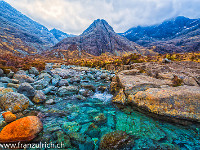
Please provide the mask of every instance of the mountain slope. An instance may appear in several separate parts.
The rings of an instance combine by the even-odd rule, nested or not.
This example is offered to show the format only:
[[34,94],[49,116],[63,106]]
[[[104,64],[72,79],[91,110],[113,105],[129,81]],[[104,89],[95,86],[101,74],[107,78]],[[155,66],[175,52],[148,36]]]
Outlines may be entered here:
[[75,35],[65,33],[59,30],[54,28],[55,29],[50,30],[50,31],[58,41],[60,41],[64,39],[64,38],[71,37],[75,37]]
[[130,29],[123,34],[120,35],[124,36],[130,40],[133,41],[142,46],[149,48],[154,46],[154,50],[157,52],[162,53],[185,52],[196,51],[200,51],[200,19],[191,19],[180,16],[176,18],[166,21],[165,20],[162,24],[158,25],[143,27],[138,26],[138,27]]
[[151,52],[147,50],[135,43],[130,41],[124,37],[121,36],[115,33],[112,27],[104,20],[96,19],[80,36],[74,37],[70,37],[63,40],[57,44],[53,47],[54,49],[69,50],[74,50],[83,51],[83,50],[88,53],[97,56],[103,54],[101,53],[109,52],[109,53],[118,55],[125,52],[139,53],[144,54],[150,54]]
[[[10,51],[12,51],[16,49],[20,52],[19,53],[25,54],[30,52],[34,52],[35,53],[39,50],[44,50],[51,46],[52,46],[58,42],[56,38],[53,35],[47,28],[24,15],[18,11],[10,5],[4,1],[0,1],[0,44],[1,42],[0,48]],[[14,42],[16,41],[21,41],[19,42]],[[26,51],[25,53],[25,49],[27,49]]]

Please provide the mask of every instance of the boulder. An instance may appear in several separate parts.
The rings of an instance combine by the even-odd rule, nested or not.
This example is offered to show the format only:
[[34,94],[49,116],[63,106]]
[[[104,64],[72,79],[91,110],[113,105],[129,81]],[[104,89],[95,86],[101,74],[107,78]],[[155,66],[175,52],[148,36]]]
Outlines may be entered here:
[[59,96],[64,96],[68,95],[77,94],[79,91],[78,87],[74,86],[63,86],[59,88],[57,93],[58,93]]
[[51,75],[47,73],[41,73],[38,77],[39,80],[44,78],[44,79],[48,80],[47,79],[51,80]]
[[37,90],[41,90],[47,87],[48,87],[49,84],[51,79],[49,78],[43,78],[35,82],[34,83],[34,88]]
[[194,86],[199,86],[195,79],[192,77],[185,77],[184,79],[183,77],[183,82],[185,85]]
[[59,82],[61,78],[59,75],[55,74],[54,76],[53,74],[52,84],[53,86],[57,86],[57,85]]
[[19,142],[29,142],[34,139],[37,135],[39,133],[42,131],[43,127],[42,123],[38,117],[34,116],[29,116],[17,120],[11,123],[4,127],[0,133],[0,143],[4,143]]
[[13,92],[7,92],[9,93],[5,93],[1,98],[0,96],[0,105],[1,109],[6,111],[10,111],[14,113],[20,112],[28,108],[29,104],[29,99],[25,96],[22,94],[17,93]]
[[190,86],[181,86],[177,87],[157,88],[151,88],[145,91],[141,91],[137,92],[135,95],[129,95],[128,98],[128,102],[134,104],[139,107],[147,110],[153,113],[159,114],[161,115],[183,119],[192,120],[200,122],[200,106],[199,102],[200,96],[200,87]]
[[103,113],[98,114],[95,118],[94,116],[94,120],[95,124],[102,124],[106,123],[107,119]]
[[69,86],[68,80],[66,79],[61,79],[58,84],[58,86],[61,86],[59,87],[64,86]]
[[9,111],[2,114],[2,115],[5,120],[5,122],[9,123],[15,121],[16,120],[16,116],[11,112]]
[[32,67],[29,69],[29,74],[33,74],[37,76],[38,74],[39,76],[39,71],[36,69],[38,68]]
[[20,70],[16,72],[16,74],[23,75],[27,75],[27,74],[24,70]]
[[157,77],[161,79],[165,79],[172,80],[174,77],[175,76],[171,73],[166,72],[164,73],[158,73],[158,76]]
[[37,104],[39,103],[42,103],[46,101],[46,95],[41,91],[36,91],[35,94],[34,99],[33,97],[32,101]]
[[16,74],[15,73],[14,78],[18,80],[22,83],[26,82],[31,83],[35,82],[33,81],[35,80],[27,75],[20,74]]
[[19,93],[23,94],[31,99],[35,96],[35,89],[28,83],[24,83],[20,84],[20,85],[18,89],[18,93]]
[[133,137],[129,136],[126,132],[122,131],[116,131],[108,133],[104,135],[103,135],[100,141],[100,144],[99,149],[102,150],[117,150],[128,149],[132,149],[130,148],[134,145],[134,141]]

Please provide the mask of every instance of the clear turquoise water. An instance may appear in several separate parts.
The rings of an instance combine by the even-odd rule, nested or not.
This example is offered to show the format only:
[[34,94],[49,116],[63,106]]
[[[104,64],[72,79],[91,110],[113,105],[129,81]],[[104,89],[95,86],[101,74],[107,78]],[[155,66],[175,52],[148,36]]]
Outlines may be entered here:
[[[74,96],[63,97],[49,96],[49,98],[55,98],[56,103],[52,105],[41,105],[36,107],[35,109],[41,112],[46,116],[43,118],[44,130],[43,135],[41,139],[42,141],[51,142],[57,143],[61,141],[65,144],[65,149],[80,149],[87,150],[98,149],[99,143],[102,136],[103,135],[110,132],[119,130],[126,131],[128,134],[133,135],[135,142],[132,148],[133,150],[138,149],[151,149],[149,150],[158,149],[166,149],[196,150],[200,150],[200,125],[195,124],[184,126],[181,125],[168,123],[164,121],[154,119],[132,109],[128,107],[122,110],[117,107],[111,102],[112,96],[108,91],[103,93],[96,91],[94,95],[90,97],[88,97],[86,101],[77,100]],[[107,119],[106,123],[96,124],[98,128],[92,131],[88,131],[88,126],[94,123],[94,119],[99,113],[103,113]],[[91,84],[96,86],[103,85],[109,87],[110,82],[106,83],[102,79],[99,83],[92,80],[87,84]],[[56,135],[55,133],[61,131],[62,135]],[[67,136],[71,134],[75,134],[72,136]]]

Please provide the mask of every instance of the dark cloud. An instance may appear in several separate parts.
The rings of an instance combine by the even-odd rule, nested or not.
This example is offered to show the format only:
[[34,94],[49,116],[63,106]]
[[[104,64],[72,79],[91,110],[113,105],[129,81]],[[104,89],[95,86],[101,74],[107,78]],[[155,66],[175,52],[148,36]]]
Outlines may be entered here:
[[134,26],[143,25],[151,25],[159,23],[167,19],[181,15],[192,18],[199,18],[200,14],[199,8],[200,6],[200,0],[5,0],[17,9],[34,20],[44,25],[50,29],[55,27],[63,31],[68,33],[79,34],[83,32],[94,20],[99,18],[107,20],[109,24],[113,27],[116,32],[123,32],[130,28]]

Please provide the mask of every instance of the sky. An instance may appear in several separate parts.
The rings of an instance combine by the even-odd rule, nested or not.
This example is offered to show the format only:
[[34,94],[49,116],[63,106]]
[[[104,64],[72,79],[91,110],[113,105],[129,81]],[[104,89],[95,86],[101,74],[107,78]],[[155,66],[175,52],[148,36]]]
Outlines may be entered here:
[[11,4],[15,8],[32,19],[45,26],[49,29],[55,28],[67,33],[79,35],[95,20],[98,19],[105,19],[114,29],[118,33],[126,32],[129,28],[139,26],[137,25],[144,26],[158,24],[165,20],[179,16],[183,16],[191,18],[200,18],[200,0],[3,0]]

